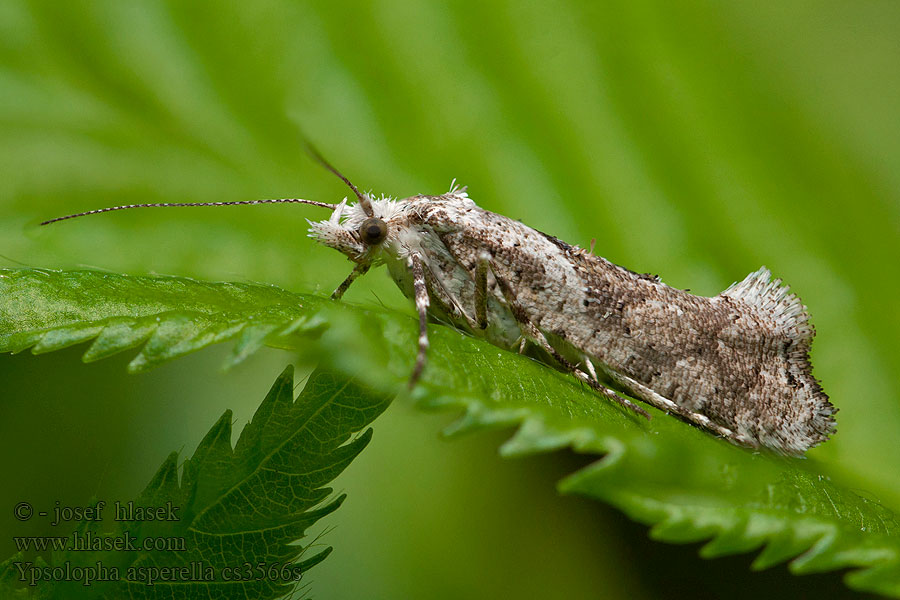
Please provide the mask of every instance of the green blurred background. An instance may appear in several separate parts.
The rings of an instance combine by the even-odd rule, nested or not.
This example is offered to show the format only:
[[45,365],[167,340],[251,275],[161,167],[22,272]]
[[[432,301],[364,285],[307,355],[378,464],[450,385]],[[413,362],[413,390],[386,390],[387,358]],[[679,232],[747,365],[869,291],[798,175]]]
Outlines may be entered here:
[[[711,296],[763,264],[790,283],[809,306],[819,333],[812,353],[817,375],[840,410],[837,438],[810,453],[868,497],[900,510],[900,395],[897,391],[900,278],[900,5],[894,2],[434,2],[3,1],[0,10],[0,264],[186,275],[209,279],[271,282],[295,291],[330,291],[350,270],[343,257],[305,238],[306,218],[322,217],[321,210],[295,206],[126,212],[36,229],[37,221],[61,214],[116,204],[302,197],[332,202],[347,194],[341,183],[310,162],[299,147],[300,126],[359,187],[396,196],[444,192],[456,176],[479,204],[585,247],[595,237],[597,253],[637,271],[658,273],[671,285]],[[485,434],[447,443],[437,434],[450,417],[424,415],[399,402],[377,421],[373,443],[335,484],[350,500],[327,521],[333,554],[306,579],[320,598],[751,597],[846,596],[837,575],[791,578],[784,569],[750,575],[748,557],[703,562],[692,547],[661,546],[646,540],[646,532],[606,507],[554,493],[553,482],[582,463],[567,454],[504,462],[495,453],[505,434]],[[44,356],[0,357],[0,435],[5,463],[0,512],[19,501],[85,503],[91,497],[133,497],[173,448],[190,453],[220,413],[232,407],[240,429],[291,354],[269,350],[222,375],[223,349],[210,350],[140,376],[126,375],[127,356],[83,366],[75,349]],[[386,276],[377,272],[356,284],[347,301],[410,308]],[[9,517],[0,518],[4,555],[13,552],[9,536],[52,533]]]

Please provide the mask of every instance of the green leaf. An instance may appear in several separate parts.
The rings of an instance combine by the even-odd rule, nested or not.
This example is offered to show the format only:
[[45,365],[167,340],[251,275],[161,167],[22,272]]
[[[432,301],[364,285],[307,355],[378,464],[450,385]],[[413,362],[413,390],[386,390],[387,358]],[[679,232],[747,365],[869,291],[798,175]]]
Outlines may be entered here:
[[[562,492],[583,494],[608,502],[638,521],[653,525],[652,535],[669,542],[710,541],[700,554],[708,557],[762,550],[753,566],[761,569],[787,560],[795,574],[850,568],[845,581],[851,587],[900,597],[900,526],[891,510],[841,484],[838,476],[813,459],[792,459],[740,449],[655,410],[650,424],[593,394],[574,379],[534,361],[441,326],[431,326],[429,364],[413,394],[423,408],[463,410],[463,416],[446,430],[451,435],[487,428],[516,427],[515,435],[500,448],[503,455],[516,456],[568,447],[604,457],[560,483]],[[283,347],[293,347],[348,376],[365,377],[367,384],[387,394],[402,389],[412,364],[417,326],[408,316],[384,310],[369,310],[264,288],[274,298],[286,299],[290,306],[270,305],[270,314],[283,314],[284,322],[270,321],[275,330],[298,321],[308,324],[284,336],[266,338]],[[94,289],[97,306],[84,321],[89,309],[67,308],[66,301],[48,304],[47,323],[17,317],[9,300],[0,301],[3,327],[0,350],[21,349],[24,340],[37,340],[57,329],[79,328],[88,333],[105,327],[106,319],[154,319],[147,309],[138,317],[116,314],[117,304],[104,301],[105,289],[141,288],[146,278],[102,275],[117,284]],[[6,271],[0,281],[15,282],[17,293],[32,298],[28,304],[43,304],[46,298],[67,298],[65,290],[52,287],[66,284],[67,278],[101,277],[85,273]],[[180,292],[198,285],[214,296],[218,285],[227,290],[231,284],[207,284],[178,279],[167,301],[167,278],[152,278],[159,307],[179,306],[184,315],[198,314],[191,305],[191,292],[179,300]],[[186,340],[195,329],[187,317],[171,320],[171,340]],[[166,356],[165,344],[160,342],[159,353]]]
[[[333,491],[325,486],[346,468],[371,440],[372,429],[355,436],[390,404],[386,396],[362,387],[334,371],[315,370],[297,400],[293,401],[293,367],[288,367],[276,381],[235,445],[231,447],[232,413],[227,410],[198,446],[193,456],[183,463],[180,484],[178,478],[178,453],[171,454],[132,506],[164,509],[164,520],[133,521],[127,513],[119,514],[128,520],[111,520],[118,509],[125,510],[129,503],[103,507],[105,521],[83,521],[74,534],[84,540],[93,535],[97,539],[130,538],[137,551],[71,551],[54,554],[52,564],[91,567],[101,564],[117,576],[115,580],[84,586],[81,581],[40,583],[36,589],[39,598],[278,598],[293,591],[303,574],[330,554],[331,547],[309,554],[314,544],[296,545],[310,526],[339,507],[345,498],[344,494],[328,500]],[[12,564],[23,557],[17,556],[0,565],[0,585],[12,586],[18,572]],[[172,545],[163,550],[141,551],[144,540],[151,538]],[[166,569],[185,569],[180,575],[167,574]]]
[[237,363],[264,345],[292,344],[288,339],[317,326],[305,316],[322,304],[322,299],[310,296],[300,297],[273,286],[238,283],[208,283],[185,278],[139,276],[129,277],[93,271],[1,270],[0,278],[0,349],[14,353],[29,348],[36,354],[57,350],[94,339],[83,358],[88,363],[140,345],[141,350],[129,365],[129,371],[138,372],[218,342],[237,340],[229,364]]

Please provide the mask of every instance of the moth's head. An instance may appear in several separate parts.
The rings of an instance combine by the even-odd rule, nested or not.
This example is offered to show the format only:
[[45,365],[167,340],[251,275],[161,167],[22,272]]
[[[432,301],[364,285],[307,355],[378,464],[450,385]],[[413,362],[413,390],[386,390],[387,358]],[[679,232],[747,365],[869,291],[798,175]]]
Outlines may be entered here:
[[323,244],[341,252],[356,263],[368,263],[379,262],[383,255],[382,250],[393,245],[397,240],[397,220],[403,212],[399,203],[384,197],[379,200],[361,192],[352,182],[326,160],[307,140],[306,149],[317,162],[344,182],[354,193],[358,200],[355,204],[347,206],[347,198],[334,207],[332,215],[328,220],[316,222],[310,221],[309,236]]
[[406,203],[393,200],[389,198],[373,199],[366,196],[367,203],[360,202],[348,206],[346,198],[336,206],[330,218],[326,220],[316,222],[310,221],[309,236],[321,243],[339,251],[355,262],[370,262],[378,260],[386,248],[391,248],[397,243],[399,234],[406,220]]

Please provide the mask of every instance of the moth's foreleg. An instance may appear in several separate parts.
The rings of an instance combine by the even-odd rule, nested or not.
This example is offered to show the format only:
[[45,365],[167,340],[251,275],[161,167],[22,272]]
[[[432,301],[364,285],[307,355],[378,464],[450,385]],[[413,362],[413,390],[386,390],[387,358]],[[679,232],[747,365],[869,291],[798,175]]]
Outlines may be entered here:
[[419,318],[419,327],[418,348],[416,360],[409,382],[409,388],[413,387],[420,377],[425,364],[429,342],[427,332],[427,313],[429,305],[429,297],[422,259],[414,253],[409,256],[408,264],[412,272],[416,308]]
[[339,300],[355,280],[360,276],[365,274],[370,268],[370,263],[357,263],[354,268],[348,276],[334,291],[331,296],[332,299]]
[[510,285],[494,271],[494,275],[510,308],[524,335],[534,341],[553,357],[563,368],[588,385],[603,396],[650,420],[650,415],[644,410],[629,400],[621,397],[612,390],[603,385],[573,364],[560,354],[549,342],[537,326],[528,318],[527,314],[518,302],[514,292]]

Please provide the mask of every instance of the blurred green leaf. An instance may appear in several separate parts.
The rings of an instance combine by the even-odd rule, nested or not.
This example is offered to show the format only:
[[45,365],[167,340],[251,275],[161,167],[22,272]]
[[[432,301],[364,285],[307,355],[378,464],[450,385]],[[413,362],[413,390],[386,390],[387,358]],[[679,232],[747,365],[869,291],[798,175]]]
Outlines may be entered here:
[[[165,519],[141,521],[110,521],[114,506],[103,507],[107,522],[82,521],[75,532],[82,540],[128,538],[138,549],[147,537],[165,541],[172,547],[151,551],[111,550],[54,552],[50,566],[97,568],[92,586],[79,581],[42,581],[36,588],[15,590],[20,570],[13,564],[23,556],[14,557],[0,565],[0,580],[5,594],[44,598],[261,598],[277,598],[294,592],[304,573],[328,556],[331,547],[300,560],[313,545],[296,545],[310,526],[342,505],[344,494],[326,502],[333,491],[325,486],[344,470],[372,439],[371,428],[345,443],[375,419],[389,404],[389,398],[360,386],[337,373],[318,370],[311,375],[298,399],[293,399],[293,367],[288,367],[277,380],[232,449],[232,412],[226,411],[182,467],[181,483],[178,478],[178,453],[171,454],[133,505],[153,510],[171,508]],[[98,568],[101,563],[107,569],[106,582]],[[119,579],[108,581],[113,568]]]
[[[430,363],[414,393],[424,408],[462,409],[465,414],[447,430],[451,434],[496,427],[518,427],[517,432],[501,449],[505,455],[520,455],[568,447],[606,457],[562,481],[560,489],[605,500],[638,520],[655,525],[653,532],[659,539],[682,542],[712,539],[700,553],[708,557],[765,549],[753,565],[761,569],[790,559],[793,572],[804,573],[859,567],[845,578],[850,587],[900,596],[900,526],[891,510],[831,481],[820,466],[810,466],[807,461],[745,451],[656,411],[650,425],[612,403],[602,401],[571,378],[529,359],[439,326],[431,327]],[[154,323],[161,314],[171,334],[156,337],[152,365],[219,340],[202,332],[216,324],[217,314],[230,314],[227,330],[232,338],[249,320],[242,321],[240,309],[267,298],[266,314],[277,315],[264,330],[290,333],[257,340],[296,348],[351,377],[365,377],[366,383],[388,395],[401,389],[411,364],[416,329],[409,318],[389,311],[369,311],[284,292],[274,287],[205,283],[179,278],[151,278],[92,273],[3,270],[0,293],[1,351],[20,350],[34,343],[42,351],[106,336],[109,348],[123,350],[151,336],[144,325],[135,328],[145,335],[137,341],[131,323]],[[292,326],[297,323],[316,323],[313,329]],[[132,298],[135,307],[126,309],[124,298]],[[167,317],[176,305],[178,318]],[[179,349],[170,352],[166,340]]]
[[139,372],[215,343],[237,339],[228,364],[235,364],[264,345],[296,347],[288,338],[316,326],[308,317],[320,307],[324,300],[311,296],[297,296],[273,286],[238,283],[207,283],[186,278],[138,276],[129,277],[92,271],[1,270],[0,278],[0,349],[14,353],[29,348],[36,354],[57,350],[90,340],[95,340],[84,355],[85,362],[101,359],[140,345],[142,349],[129,365],[129,371]]

